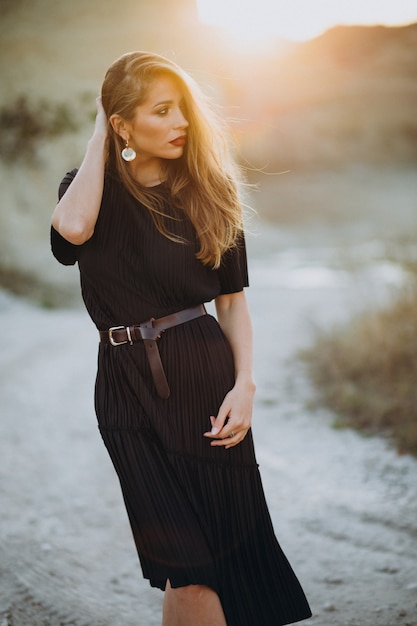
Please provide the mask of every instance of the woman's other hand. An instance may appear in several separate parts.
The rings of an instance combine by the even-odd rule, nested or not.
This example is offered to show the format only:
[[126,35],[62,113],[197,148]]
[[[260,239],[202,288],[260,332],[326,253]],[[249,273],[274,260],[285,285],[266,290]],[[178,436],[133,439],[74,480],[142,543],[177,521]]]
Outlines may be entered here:
[[226,395],[219,409],[217,416],[210,416],[212,431],[203,434],[212,440],[210,445],[215,446],[233,447],[243,440],[251,426],[252,418],[253,401],[256,387],[252,375],[252,331],[250,317],[244,291],[218,296],[215,301],[218,320],[219,324],[231,347],[235,366],[235,383],[233,387]]
[[210,417],[212,428],[210,432],[203,433],[205,437],[212,439],[211,446],[222,446],[227,449],[240,443],[245,437],[251,426],[252,420],[253,401],[256,387],[252,380],[247,381],[237,381],[234,387],[227,393],[216,417],[212,416]]

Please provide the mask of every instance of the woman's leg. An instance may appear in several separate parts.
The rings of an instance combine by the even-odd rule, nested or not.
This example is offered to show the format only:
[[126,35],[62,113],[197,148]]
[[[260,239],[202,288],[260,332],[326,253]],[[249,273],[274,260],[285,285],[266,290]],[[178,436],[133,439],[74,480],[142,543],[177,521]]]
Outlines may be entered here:
[[173,589],[167,581],[163,607],[163,617],[162,626],[227,626],[222,607],[218,596],[215,591],[206,586],[194,585]]

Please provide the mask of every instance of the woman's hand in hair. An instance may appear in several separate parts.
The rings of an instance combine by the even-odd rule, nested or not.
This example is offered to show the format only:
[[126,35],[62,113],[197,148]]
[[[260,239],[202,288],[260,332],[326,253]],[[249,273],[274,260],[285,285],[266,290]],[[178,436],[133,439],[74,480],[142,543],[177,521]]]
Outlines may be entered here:
[[104,174],[107,151],[108,131],[108,123],[100,98],[96,98],[97,112],[94,133],[88,143],[86,152],[82,163],[74,179],[56,206],[52,216],[52,225],[66,240],[75,245],[81,245],[92,237],[100,209],[104,185]]
[[102,104],[101,96],[96,98],[97,115],[96,116],[94,134],[103,135],[107,138],[108,130],[108,120]]

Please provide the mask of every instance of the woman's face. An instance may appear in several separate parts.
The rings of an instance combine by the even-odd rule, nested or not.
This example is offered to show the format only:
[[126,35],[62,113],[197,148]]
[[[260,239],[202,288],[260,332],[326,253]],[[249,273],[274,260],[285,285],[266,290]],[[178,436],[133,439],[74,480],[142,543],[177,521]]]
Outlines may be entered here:
[[137,152],[137,159],[143,162],[154,159],[176,159],[182,156],[184,147],[187,141],[187,132],[188,122],[184,116],[184,101],[182,92],[176,81],[168,75],[163,75],[157,78],[149,90],[146,100],[136,108],[134,118],[126,124],[126,129],[129,135],[129,145]]

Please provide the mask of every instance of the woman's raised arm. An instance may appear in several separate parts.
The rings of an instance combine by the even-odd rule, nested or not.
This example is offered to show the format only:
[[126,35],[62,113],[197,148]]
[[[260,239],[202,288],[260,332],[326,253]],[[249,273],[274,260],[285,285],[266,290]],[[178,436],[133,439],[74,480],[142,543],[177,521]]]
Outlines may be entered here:
[[75,178],[57,205],[52,216],[52,225],[65,239],[74,244],[80,245],[89,239],[93,234],[100,208],[102,198],[104,182],[104,173],[107,145],[107,131],[108,125],[106,116],[99,97],[97,101],[97,114],[94,132],[88,144],[85,156]]

